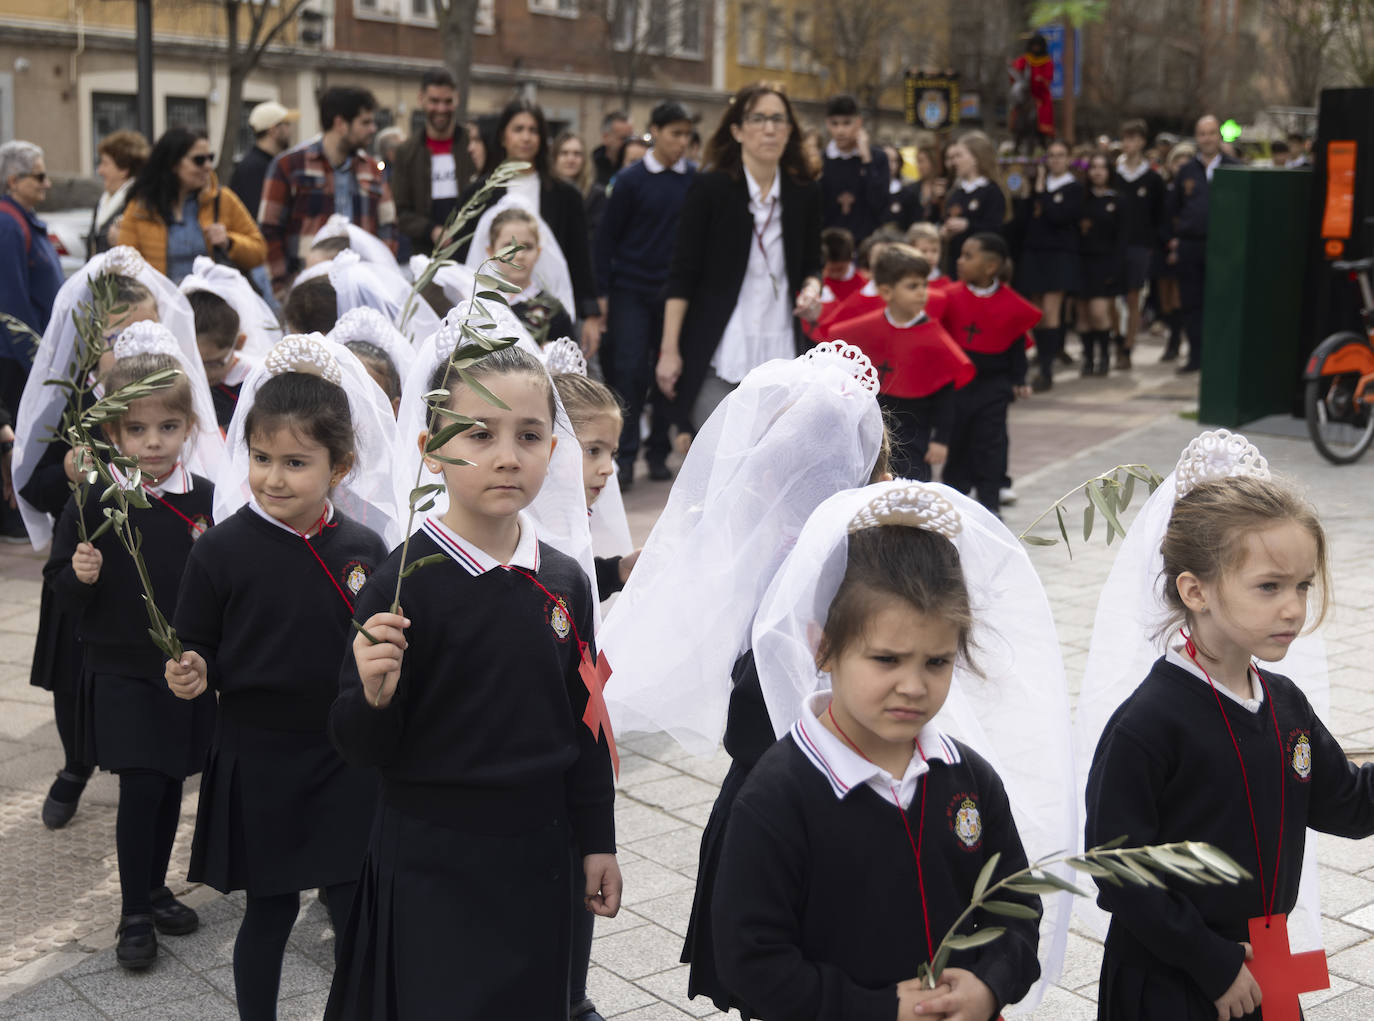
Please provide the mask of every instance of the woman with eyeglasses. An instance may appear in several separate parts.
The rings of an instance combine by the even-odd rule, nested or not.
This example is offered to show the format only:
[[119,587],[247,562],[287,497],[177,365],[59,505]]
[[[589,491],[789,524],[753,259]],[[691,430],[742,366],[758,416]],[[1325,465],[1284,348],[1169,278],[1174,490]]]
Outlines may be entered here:
[[693,434],[751,369],[773,358],[791,359],[808,348],[799,320],[818,316],[821,290],[821,191],[802,148],[802,133],[787,97],[775,84],[757,83],[739,89],[707,144],[703,170],[695,176],[684,201],[667,287],[662,340],[655,381],[671,402],[677,426]]
[[159,138],[134,184],[114,243],[136,247],[150,265],[177,283],[190,272],[196,256],[208,256],[247,272],[266,261],[266,243],[252,217],[235,194],[219,185],[213,170],[213,157],[204,132],[173,126]]

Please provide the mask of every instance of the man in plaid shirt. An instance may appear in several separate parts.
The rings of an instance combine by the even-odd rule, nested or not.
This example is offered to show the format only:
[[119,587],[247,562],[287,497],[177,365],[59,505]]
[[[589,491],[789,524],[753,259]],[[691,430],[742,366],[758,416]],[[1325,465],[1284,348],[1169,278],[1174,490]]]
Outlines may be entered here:
[[264,181],[258,221],[268,247],[268,262],[273,288],[280,300],[301,267],[318,231],[336,210],[349,216],[351,222],[384,240],[395,252],[397,241],[396,211],[390,189],[376,160],[364,151],[377,130],[374,117],[376,98],[366,89],[338,85],[323,92],[319,101],[322,136],[278,155],[272,163]]

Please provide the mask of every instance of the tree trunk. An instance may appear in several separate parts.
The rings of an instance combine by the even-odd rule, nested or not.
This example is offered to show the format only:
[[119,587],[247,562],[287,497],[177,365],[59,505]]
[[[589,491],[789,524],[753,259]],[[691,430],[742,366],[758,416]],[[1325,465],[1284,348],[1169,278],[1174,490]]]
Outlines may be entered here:
[[449,0],[441,9],[436,3],[444,62],[457,84],[457,107],[455,116],[460,123],[466,121],[468,116],[474,31],[478,4],[477,0]]
[[1075,43],[1075,28],[1066,18],[1064,24],[1065,31],[1063,56],[1064,64],[1064,93],[1062,101],[1062,116],[1063,123],[1059,133],[1072,149],[1076,132],[1075,66],[1076,62]]
[[[230,63],[227,90],[224,129],[220,145],[216,172],[221,185],[226,185],[235,163],[234,152],[243,120],[243,93],[248,70],[240,59],[232,59]],[[256,219],[257,210],[249,210]]]

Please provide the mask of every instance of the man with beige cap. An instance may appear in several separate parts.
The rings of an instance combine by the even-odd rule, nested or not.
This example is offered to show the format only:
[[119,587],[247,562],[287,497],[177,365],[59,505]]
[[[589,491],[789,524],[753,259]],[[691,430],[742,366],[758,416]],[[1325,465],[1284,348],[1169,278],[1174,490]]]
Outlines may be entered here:
[[249,115],[249,125],[254,132],[255,144],[237,163],[228,186],[241,200],[255,220],[258,214],[263,183],[267,171],[273,159],[291,145],[292,126],[300,117],[299,110],[289,109],[273,100],[255,105]]

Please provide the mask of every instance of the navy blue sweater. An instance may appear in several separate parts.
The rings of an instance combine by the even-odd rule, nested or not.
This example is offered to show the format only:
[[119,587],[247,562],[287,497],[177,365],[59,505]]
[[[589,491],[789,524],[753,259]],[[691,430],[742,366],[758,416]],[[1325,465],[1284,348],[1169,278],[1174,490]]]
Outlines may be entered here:
[[856,154],[847,158],[825,158],[821,178],[823,198],[823,226],[828,227],[842,227],[849,230],[857,243],[877,229],[888,217],[890,175],[885,152],[875,147],[869,164],[864,164]]
[[681,211],[694,170],[678,173],[669,168],[652,174],[642,161],[620,172],[616,177],[596,232],[594,259],[598,295],[606,296],[612,286],[647,292],[659,292],[667,280]]

